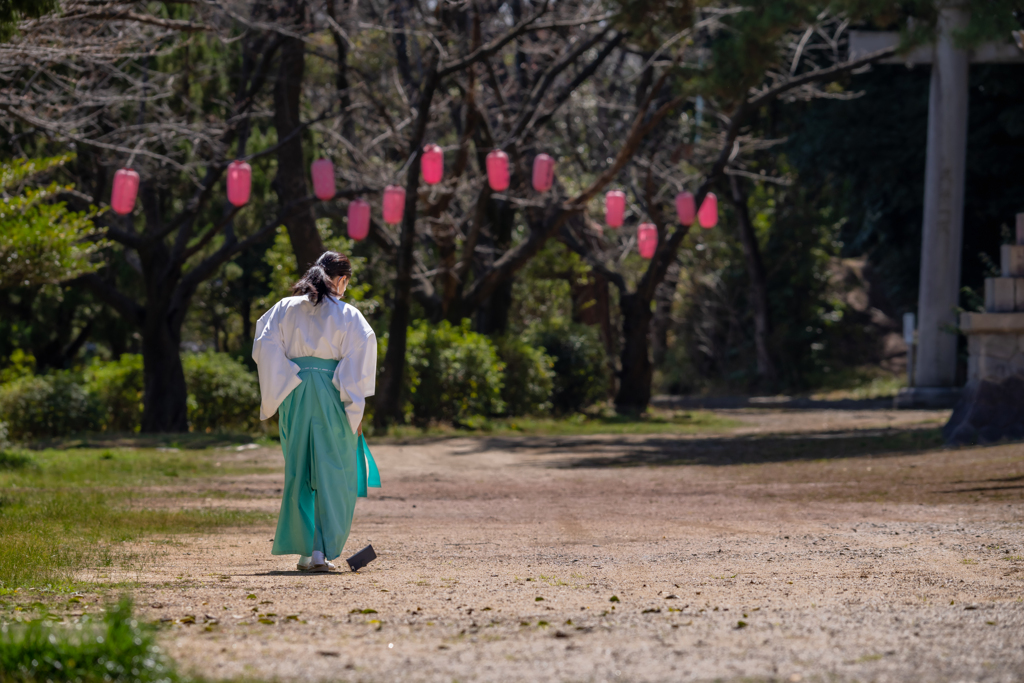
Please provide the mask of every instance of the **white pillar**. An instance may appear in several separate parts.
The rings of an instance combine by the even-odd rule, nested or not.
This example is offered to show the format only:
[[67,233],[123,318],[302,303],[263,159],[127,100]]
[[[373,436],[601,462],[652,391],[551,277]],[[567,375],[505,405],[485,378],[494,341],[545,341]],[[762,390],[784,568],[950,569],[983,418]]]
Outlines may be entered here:
[[931,75],[924,205],[918,315],[918,343],[914,385],[918,387],[951,387],[955,384],[957,335],[948,330],[958,325],[956,310],[959,297],[963,218],[968,100],[968,52],[954,47],[952,32],[968,23],[968,14],[959,8],[944,7],[940,11]]

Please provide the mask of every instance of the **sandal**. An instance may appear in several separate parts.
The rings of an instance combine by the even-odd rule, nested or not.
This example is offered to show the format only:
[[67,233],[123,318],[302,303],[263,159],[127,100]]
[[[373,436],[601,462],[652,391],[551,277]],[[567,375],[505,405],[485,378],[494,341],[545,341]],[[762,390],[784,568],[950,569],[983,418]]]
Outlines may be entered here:
[[313,564],[312,562],[308,564],[297,564],[297,568],[299,572],[320,573],[334,571],[338,568],[330,561],[325,561],[325,564]]

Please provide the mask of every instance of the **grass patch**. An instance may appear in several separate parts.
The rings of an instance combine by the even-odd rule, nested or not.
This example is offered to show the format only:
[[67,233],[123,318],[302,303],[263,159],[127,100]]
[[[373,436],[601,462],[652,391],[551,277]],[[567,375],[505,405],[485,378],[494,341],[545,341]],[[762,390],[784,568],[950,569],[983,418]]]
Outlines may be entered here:
[[131,489],[146,486],[174,484],[187,479],[196,479],[214,476],[272,472],[275,468],[257,467],[231,458],[232,452],[219,457],[217,452],[193,450],[182,451],[130,448],[53,448],[16,455],[27,460],[26,466],[14,468],[0,468],[0,487],[5,489],[11,486],[43,489],[62,488],[98,488],[109,487]]
[[709,411],[694,410],[682,411],[652,409],[641,415],[620,415],[606,409],[559,418],[548,417],[470,418],[459,424],[433,424],[425,428],[410,426],[393,426],[387,435],[393,440],[406,440],[425,437],[534,435],[539,436],[579,436],[609,434],[613,435],[676,434],[689,434],[705,432],[719,432],[743,425],[740,421],[719,415]]
[[906,386],[906,373],[894,374],[873,365],[857,368],[849,368],[831,373],[817,390],[811,393],[811,397],[817,400],[860,400],[893,397],[897,395],[900,389]]
[[12,451],[0,450],[0,471],[5,470],[18,470],[23,469],[32,464],[32,460],[28,455]]
[[132,617],[131,601],[124,597],[117,605],[108,607],[101,622],[85,616],[75,625],[57,625],[45,618],[18,624],[4,624],[0,629],[0,680],[4,683],[33,683],[37,681],[88,683],[132,682],[137,683],[173,683],[180,680],[173,663],[156,647],[154,628],[141,624]]
[[[99,449],[118,448],[135,448],[140,449],[173,448],[185,450],[198,450],[250,443],[254,441],[253,436],[244,433],[222,432],[212,432],[144,434],[108,432],[78,434],[68,437],[35,440],[29,444],[33,450],[59,449],[63,450],[85,448]],[[258,442],[268,441],[267,437],[261,437]]]
[[145,558],[127,544],[153,534],[197,533],[219,528],[271,522],[271,515],[216,508],[190,509],[147,508],[146,487],[184,484],[191,480],[261,470],[229,458],[227,454],[210,451],[166,451],[123,449],[50,449],[18,455],[26,464],[0,469],[0,591],[6,592],[23,587],[71,588],[78,570],[108,568],[125,570],[136,569]]

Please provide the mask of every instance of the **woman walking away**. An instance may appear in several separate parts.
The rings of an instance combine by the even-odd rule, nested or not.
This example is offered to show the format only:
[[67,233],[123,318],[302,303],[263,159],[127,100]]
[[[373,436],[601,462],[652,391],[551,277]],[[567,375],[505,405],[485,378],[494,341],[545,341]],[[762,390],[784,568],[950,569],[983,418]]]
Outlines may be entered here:
[[262,400],[261,421],[279,411],[280,436],[285,459],[285,480],[282,503],[272,551],[274,555],[299,554],[298,570],[323,573],[336,568],[331,561],[340,555],[350,531],[357,496],[366,497],[367,486],[380,487],[379,473],[361,432],[366,398],[374,394],[376,361],[376,339],[373,331],[357,308],[340,301],[352,276],[351,264],[345,255],[326,251],[293,287],[294,296],[283,299],[258,320],[252,357],[257,363]]

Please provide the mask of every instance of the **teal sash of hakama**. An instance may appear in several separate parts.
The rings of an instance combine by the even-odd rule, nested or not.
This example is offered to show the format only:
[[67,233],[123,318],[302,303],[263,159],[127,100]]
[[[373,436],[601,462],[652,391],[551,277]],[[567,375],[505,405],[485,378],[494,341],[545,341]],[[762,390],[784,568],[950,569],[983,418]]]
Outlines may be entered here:
[[366,497],[368,487],[381,487],[379,471],[364,438],[353,433],[338,391],[331,382],[338,361],[309,357],[291,359],[300,367],[299,377],[303,382],[284,400],[279,409],[279,427],[285,462],[285,480],[282,503],[272,550],[274,555],[291,554],[310,556],[315,549],[321,551],[331,561],[340,555],[350,531],[357,497]]

